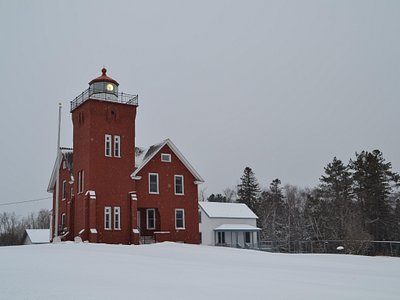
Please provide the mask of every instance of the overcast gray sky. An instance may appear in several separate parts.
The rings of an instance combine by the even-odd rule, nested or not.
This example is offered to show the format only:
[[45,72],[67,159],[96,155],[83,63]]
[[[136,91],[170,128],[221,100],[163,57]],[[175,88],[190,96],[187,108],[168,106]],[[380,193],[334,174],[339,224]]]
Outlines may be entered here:
[[[46,190],[56,153],[58,101],[63,103],[62,146],[72,146],[72,127],[68,103],[86,88],[90,80],[100,75],[100,70],[105,64],[109,75],[120,82],[120,91],[139,95],[136,140],[138,145],[149,145],[170,137],[207,182],[200,187],[210,194],[236,185],[246,165],[252,167],[260,183],[266,187],[274,179],[304,187],[317,185],[324,167],[335,156],[347,162],[356,151],[380,149],[395,171],[400,171],[399,139],[400,39],[400,1],[12,1],[0,0],[0,72],[2,116],[0,120],[1,135],[0,176],[0,204],[49,196]],[[0,206],[0,211],[16,211],[19,215],[50,206],[50,200],[22,205]]]

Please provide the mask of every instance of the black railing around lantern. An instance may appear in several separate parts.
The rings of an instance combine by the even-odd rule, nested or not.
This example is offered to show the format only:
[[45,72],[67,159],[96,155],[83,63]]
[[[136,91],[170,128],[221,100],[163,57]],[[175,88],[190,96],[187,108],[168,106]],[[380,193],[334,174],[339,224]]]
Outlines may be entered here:
[[111,93],[103,91],[96,90],[92,88],[89,88],[83,92],[70,102],[71,104],[70,110],[71,112],[86,101],[90,99],[98,100],[103,101],[107,101],[119,103],[132,105],[137,106],[138,104],[138,95],[134,95],[123,93]]

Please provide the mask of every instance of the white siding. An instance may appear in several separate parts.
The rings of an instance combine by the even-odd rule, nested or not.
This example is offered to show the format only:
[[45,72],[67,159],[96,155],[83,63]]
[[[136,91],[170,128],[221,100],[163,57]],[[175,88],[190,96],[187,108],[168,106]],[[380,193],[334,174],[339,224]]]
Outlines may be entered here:
[[[209,218],[203,209],[199,205],[199,209],[201,212],[201,218],[202,222],[199,225],[199,230],[202,234],[202,245],[215,245],[214,235],[214,231],[213,229],[221,225],[226,224],[247,224],[256,227],[256,219],[234,218]],[[230,232],[225,232],[225,240],[227,244],[232,244]],[[240,235],[238,243],[243,244],[243,237],[244,236]],[[236,237],[234,231],[232,234],[234,244],[236,241]],[[256,242],[257,233],[253,233],[254,242]]]

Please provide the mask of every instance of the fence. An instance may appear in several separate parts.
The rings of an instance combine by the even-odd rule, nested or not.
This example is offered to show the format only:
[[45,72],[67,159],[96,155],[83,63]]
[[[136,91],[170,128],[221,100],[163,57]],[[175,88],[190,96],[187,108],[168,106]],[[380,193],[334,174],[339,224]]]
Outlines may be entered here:
[[379,241],[357,240],[310,240],[306,241],[260,241],[258,245],[258,250],[271,252],[290,253],[340,253],[375,256],[377,255],[392,256],[400,257],[400,241]]

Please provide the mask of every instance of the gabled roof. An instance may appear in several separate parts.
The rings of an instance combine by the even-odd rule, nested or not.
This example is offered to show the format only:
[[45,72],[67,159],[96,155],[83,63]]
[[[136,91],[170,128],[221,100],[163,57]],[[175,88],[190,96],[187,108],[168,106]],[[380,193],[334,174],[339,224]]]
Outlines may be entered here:
[[24,239],[28,236],[32,244],[36,244],[49,243],[50,241],[50,229],[26,229],[25,232]]
[[169,138],[159,143],[151,146],[147,148],[143,148],[137,147],[135,150],[135,171],[131,175],[132,178],[135,178],[140,171],[166,144],[185,166],[195,178],[195,180],[199,183],[205,182],[202,178],[173,143]]
[[64,159],[66,162],[66,166],[70,174],[70,175],[72,179],[72,172],[73,154],[73,150],[70,148],[60,148],[60,150],[57,155],[52,172],[47,190],[49,193],[53,192],[57,174],[58,170],[60,169],[61,163]]
[[210,202],[199,202],[199,205],[207,215],[210,218],[226,218],[249,219],[259,219],[253,212],[246,204],[240,203],[232,203]]

